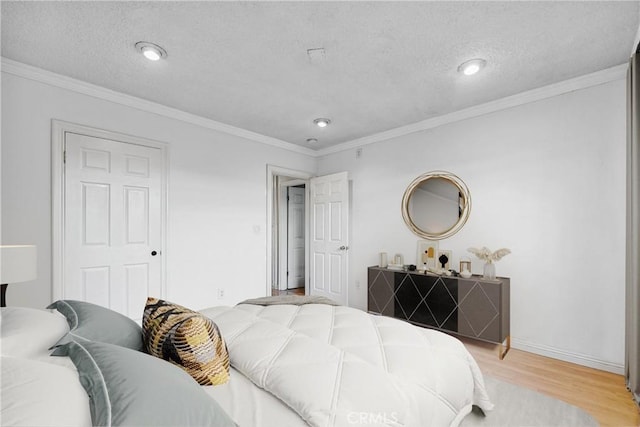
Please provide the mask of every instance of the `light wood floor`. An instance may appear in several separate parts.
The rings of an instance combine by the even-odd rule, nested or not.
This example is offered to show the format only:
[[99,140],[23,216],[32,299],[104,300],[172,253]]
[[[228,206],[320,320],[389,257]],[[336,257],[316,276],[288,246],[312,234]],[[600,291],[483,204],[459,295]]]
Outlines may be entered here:
[[302,287],[300,288],[296,288],[287,290],[283,290],[281,291],[276,289],[272,289],[272,296],[285,295],[305,295],[305,289],[306,288]]
[[525,387],[556,398],[581,408],[590,414],[603,426],[640,426],[640,413],[625,385],[623,376],[545,357],[511,348],[504,360],[499,360],[497,346],[465,338],[461,339],[477,361],[483,373],[503,381]]

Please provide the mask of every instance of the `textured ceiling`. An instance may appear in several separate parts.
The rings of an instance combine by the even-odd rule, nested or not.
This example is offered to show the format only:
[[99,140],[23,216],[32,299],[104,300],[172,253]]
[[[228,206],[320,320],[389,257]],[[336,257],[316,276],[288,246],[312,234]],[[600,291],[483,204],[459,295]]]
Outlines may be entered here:
[[[1,1],[2,53],[4,57],[305,147],[320,149],[625,63],[629,57],[639,24],[639,5],[637,1],[571,2],[345,2],[23,2]],[[166,48],[168,60],[152,64],[134,50],[136,41],[151,41]],[[479,56],[487,60],[487,67],[479,74],[467,78],[456,71],[460,62]],[[324,60],[310,61],[307,49],[325,48]],[[333,124],[322,130],[311,123],[317,117],[329,117]],[[306,138],[317,138],[319,142],[309,147]]]

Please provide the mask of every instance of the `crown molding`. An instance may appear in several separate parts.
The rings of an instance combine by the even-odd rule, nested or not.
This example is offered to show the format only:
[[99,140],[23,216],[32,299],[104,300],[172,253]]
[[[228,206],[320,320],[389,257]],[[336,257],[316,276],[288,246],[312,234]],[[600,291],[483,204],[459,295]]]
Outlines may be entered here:
[[319,157],[395,138],[506,109],[625,78],[628,64],[623,64],[596,72],[468,108],[383,132],[356,139],[323,149],[314,150],[196,115],[82,81],[2,57],[0,62],[2,72],[54,86],[144,111],[153,113],[231,135],[313,157]]
[[219,122],[163,105],[102,87],[26,64],[2,57],[1,62],[1,72],[10,74],[27,79],[76,92],[85,95],[144,111],[156,114],[205,128],[291,151],[313,157],[317,157],[316,151],[274,138]]
[[315,156],[319,157],[399,137],[467,119],[553,97],[575,91],[626,78],[627,63],[617,66],[528,91],[450,113],[424,120],[419,122],[361,138],[356,139],[317,151]]

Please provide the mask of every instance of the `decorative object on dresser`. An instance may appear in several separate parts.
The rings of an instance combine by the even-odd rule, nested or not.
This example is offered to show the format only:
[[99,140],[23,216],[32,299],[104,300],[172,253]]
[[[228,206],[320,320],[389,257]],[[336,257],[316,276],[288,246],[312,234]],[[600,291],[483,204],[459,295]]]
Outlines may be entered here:
[[[467,279],[460,277],[448,277],[409,271],[401,272],[375,267],[368,267],[368,311],[405,320],[411,323],[485,341],[499,344],[499,356],[502,360],[510,348],[510,279],[501,277],[490,281],[474,275]],[[506,340],[506,348],[502,347]]]
[[432,171],[419,176],[410,183],[403,196],[401,209],[404,221],[413,233],[424,239],[438,240],[450,237],[461,229],[469,217],[471,206],[471,196],[465,183],[455,175],[449,172],[441,171]]
[[0,250],[0,307],[6,307],[6,290],[9,283],[17,283],[35,280],[37,276],[37,250],[36,246],[30,245],[1,245]]
[[502,248],[497,250],[493,252],[485,246],[480,249],[474,248],[469,248],[468,251],[472,253],[477,257],[485,262],[483,269],[483,279],[494,280],[496,279],[495,266],[494,261],[498,261],[505,256],[511,253],[510,249]]
[[437,259],[438,263],[438,268],[445,270],[451,270],[452,251],[448,250],[444,250],[440,249],[439,251],[438,249],[438,255]]
[[402,254],[399,254],[399,253],[394,256],[394,264],[401,265],[405,264],[404,263],[404,260]]
[[383,268],[387,267],[388,263],[388,259],[387,254],[386,252],[381,252],[380,254],[379,267]]
[[388,269],[397,270],[403,270],[405,269],[403,257],[401,254],[396,254],[393,258],[393,262],[388,263],[387,267]]
[[438,249],[438,241],[423,240],[419,240],[417,246],[416,263],[418,270],[426,270],[430,268],[434,269],[438,267],[437,259]]
[[471,277],[471,262],[469,258],[467,257],[463,257],[460,259],[459,268],[460,276],[464,278],[468,278]]

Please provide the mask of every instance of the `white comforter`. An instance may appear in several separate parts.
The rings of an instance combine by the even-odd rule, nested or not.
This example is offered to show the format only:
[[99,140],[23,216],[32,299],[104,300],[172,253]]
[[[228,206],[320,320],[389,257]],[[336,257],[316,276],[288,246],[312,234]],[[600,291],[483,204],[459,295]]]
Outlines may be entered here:
[[356,309],[316,304],[298,305],[215,307],[201,311],[217,323],[228,345],[232,366],[257,386],[281,400],[311,426],[387,425],[416,427],[458,425],[474,404],[485,410],[493,408],[484,388],[482,376],[473,358],[457,339],[436,331],[419,328],[396,319],[371,315]]

